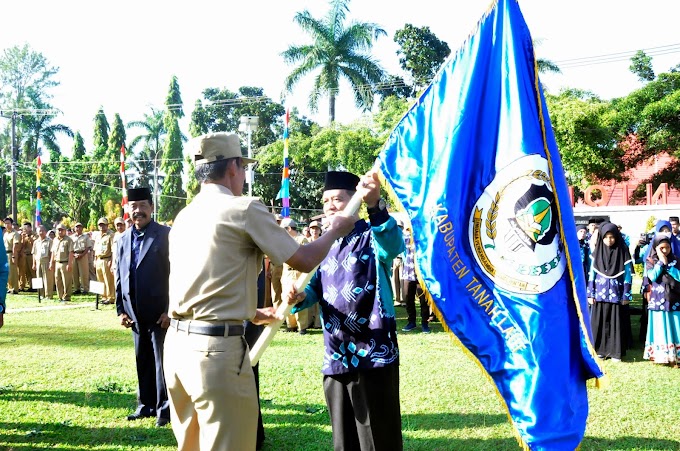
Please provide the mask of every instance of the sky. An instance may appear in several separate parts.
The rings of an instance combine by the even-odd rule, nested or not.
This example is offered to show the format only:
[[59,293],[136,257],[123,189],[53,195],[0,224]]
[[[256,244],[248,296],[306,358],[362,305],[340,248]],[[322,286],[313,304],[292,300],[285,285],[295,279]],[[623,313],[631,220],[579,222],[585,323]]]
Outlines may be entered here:
[[[172,75],[177,76],[187,117],[180,125],[188,136],[188,120],[195,102],[207,87],[223,88],[236,92],[240,86],[260,86],[273,101],[280,101],[285,77],[294,68],[285,64],[280,54],[290,46],[312,42],[293,21],[296,12],[307,10],[316,18],[325,17],[330,3],[319,0],[180,1],[124,0],[105,2],[86,0],[23,0],[3,3],[1,8],[0,49],[28,43],[34,51],[42,53],[59,71],[55,78],[61,84],[51,90],[51,104],[63,112],[53,120],[80,132],[89,148],[92,142],[93,122],[96,113],[102,106],[110,124],[117,112],[124,122],[143,120],[153,107],[162,109]],[[562,67],[562,74],[541,76],[544,89],[556,93],[565,86],[589,90],[605,99],[624,96],[642,85],[628,69],[630,56],[636,50],[648,48],[657,74],[680,63],[680,34],[677,27],[680,5],[678,0],[574,0],[567,2],[536,0],[519,0],[519,4],[534,40],[539,42],[535,50],[538,57],[549,59]],[[375,44],[372,54],[389,73],[405,76],[399,66],[394,33],[408,23],[418,27],[426,26],[455,53],[492,3],[485,0],[418,0],[351,0],[348,20],[377,23],[388,33]],[[321,100],[317,114],[306,106],[312,83],[310,78],[301,82],[285,100],[285,106],[298,108],[301,113],[325,126],[328,116],[326,99]],[[336,121],[350,123],[360,118],[363,113],[355,108],[349,84],[342,84],[337,102]],[[72,139],[60,139],[63,154],[71,155]],[[128,141],[140,131],[128,130]]]

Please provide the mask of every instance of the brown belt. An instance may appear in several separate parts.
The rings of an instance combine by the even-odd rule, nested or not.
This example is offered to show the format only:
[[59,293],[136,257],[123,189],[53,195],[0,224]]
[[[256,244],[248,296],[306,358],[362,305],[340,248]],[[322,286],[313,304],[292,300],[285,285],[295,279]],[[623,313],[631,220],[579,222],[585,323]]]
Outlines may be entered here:
[[170,326],[173,327],[179,331],[188,333],[189,334],[195,334],[211,336],[240,336],[244,335],[244,325],[201,325],[193,323],[190,321],[184,321],[173,319],[171,319]]
[[100,260],[107,260],[111,258],[111,256],[103,257],[97,256],[96,258]]

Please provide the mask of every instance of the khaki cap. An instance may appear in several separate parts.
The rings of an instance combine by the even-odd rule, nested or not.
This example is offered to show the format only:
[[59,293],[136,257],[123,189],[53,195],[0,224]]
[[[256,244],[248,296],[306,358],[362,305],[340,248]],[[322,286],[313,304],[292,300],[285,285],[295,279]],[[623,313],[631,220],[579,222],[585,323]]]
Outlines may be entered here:
[[125,223],[122,217],[118,217],[114,219],[114,225],[121,224],[125,224]]
[[107,218],[106,217],[102,217],[98,220],[97,224],[104,224],[108,225],[109,223]]
[[241,157],[244,164],[255,163],[257,160],[242,156],[241,149],[240,140],[237,134],[221,132],[202,135],[193,139],[191,145],[191,152],[194,156],[195,164],[202,164],[224,159]]
[[64,224],[60,223],[56,226],[56,229],[61,229],[66,230],[66,228]]
[[296,221],[291,218],[283,218],[279,226],[283,228],[288,227],[296,228],[298,226],[297,225]]
[[75,223],[74,227],[83,226],[82,223],[78,222],[76,223]]
[[314,220],[315,221],[310,222],[309,227],[310,229],[315,227],[321,229],[321,225],[318,221]]

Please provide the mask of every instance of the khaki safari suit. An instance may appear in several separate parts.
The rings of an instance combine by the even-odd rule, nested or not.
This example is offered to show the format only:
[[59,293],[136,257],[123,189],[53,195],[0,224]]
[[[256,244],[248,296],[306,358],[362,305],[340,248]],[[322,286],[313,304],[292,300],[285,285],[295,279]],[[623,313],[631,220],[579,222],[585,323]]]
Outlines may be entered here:
[[67,268],[70,259],[72,259],[73,247],[73,242],[68,236],[64,236],[61,240],[58,235],[52,242],[52,257],[57,293],[60,300],[69,301],[71,297],[72,281],[72,267],[70,271]]
[[52,299],[54,292],[54,287],[55,283],[54,276],[54,269],[50,270],[49,267],[51,255],[52,240],[46,236],[45,239],[37,238],[33,244],[32,254],[36,271],[36,277],[42,278],[43,288],[38,290],[40,295],[49,299]]
[[[257,302],[257,280],[265,254],[279,266],[294,254],[300,246],[275,222],[274,218],[257,198],[234,196],[228,188],[217,184],[203,184],[200,192],[188,206],[177,215],[169,236],[170,274],[170,300],[169,315],[172,319],[165,341],[164,366],[171,407],[171,422],[180,450],[218,450],[251,451],[255,449],[258,413],[258,401],[254,376],[248,355],[248,347],[243,335],[243,321],[254,319]],[[194,326],[213,330],[224,327],[221,337],[190,332]]]
[[7,292],[18,293],[19,289],[18,266],[17,264],[19,257],[21,245],[21,234],[12,230],[7,230],[3,235],[3,239],[6,251],[9,269],[9,273],[7,285]]
[[87,233],[83,233],[80,235],[73,234],[71,238],[74,242],[74,256],[73,279],[73,286],[76,291],[89,292],[89,283],[90,279],[89,264],[89,252],[92,246],[91,241]]
[[283,265],[278,265],[271,261],[270,265],[271,281],[271,297],[273,305],[277,305],[281,303],[282,297],[282,282],[281,282],[283,270]]
[[21,245],[20,258],[18,266],[19,280],[20,289],[27,290],[31,288],[31,280],[35,275],[32,269],[33,263],[32,251],[34,242],[37,238],[37,234],[34,233],[28,234],[21,233]]
[[[295,314],[290,314],[286,319],[287,328],[292,329],[298,327],[300,331],[306,330],[309,326],[309,310],[305,309]],[[296,282],[299,277],[301,272],[294,269],[284,263],[281,281],[282,287],[287,290],[292,284]],[[309,244],[307,238],[298,233],[293,239],[301,245]],[[278,309],[280,303],[276,305]]]
[[110,229],[106,232],[100,233],[96,237],[94,246],[95,260],[95,264],[97,280],[104,283],[105,288],[102,298],[102,303],[113,303],[115,300],[115,287],[113,274],[111,269],[112,257],[113,233]]

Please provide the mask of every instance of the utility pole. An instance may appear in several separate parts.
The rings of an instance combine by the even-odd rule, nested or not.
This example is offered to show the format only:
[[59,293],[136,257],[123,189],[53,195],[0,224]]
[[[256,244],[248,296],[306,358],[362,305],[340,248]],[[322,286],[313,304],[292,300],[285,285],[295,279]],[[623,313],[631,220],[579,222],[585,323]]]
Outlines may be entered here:
[[17,208],[17,189],[16,185],[17,179],[17,160],[18,160],[16,140],[16,122],[17,114],[16,110],[14,110],[11,117],[12,121],[11,138],[12,144],[12,166],[11,171],[12,175],[11,196],[11,205],[12,217],[14,221],[18,221]]

